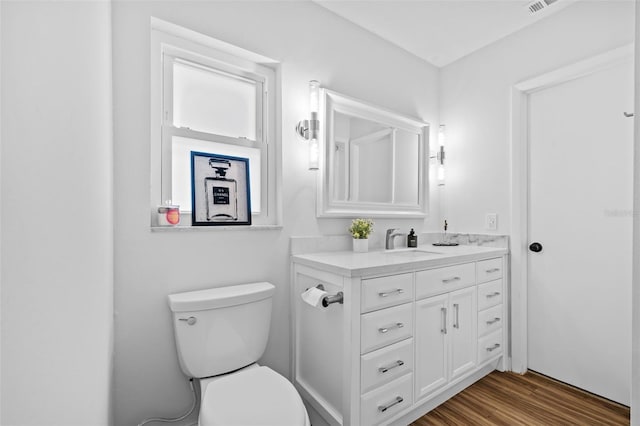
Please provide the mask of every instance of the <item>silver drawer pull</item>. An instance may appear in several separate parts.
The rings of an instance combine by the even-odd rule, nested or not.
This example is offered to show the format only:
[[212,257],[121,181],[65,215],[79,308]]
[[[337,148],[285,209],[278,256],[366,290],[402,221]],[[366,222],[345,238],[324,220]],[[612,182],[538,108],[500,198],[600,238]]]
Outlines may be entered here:
[[404,365],[404,361],[400,360],[398,360],[389,365],[377,368],[380,373],[385,373],[393,369]]
[[484,272],[488,273],[494,273],[500,271],[500,268],[491,268],[493,269],[489,269]]
[[500,319],[499,317],[498,317],[496,317],[492,320],[490,320],[486,321],[486,324],[489,325],[493,324],[501,320]]
[[384,292],[380,292],[377,294],[381,297],[386,297],[395,293],[400,294],[404,293],[404,290],[400,288],[397,288],[397,289]]
[[405,327],[404,326],[404,324],[399,322],[392,325],[386,327],[382,327],[378,329],[379,333],[380,333],[384,334],[393,329],[397,329]]
[[487,293],[486,298],[492,298],[500,295],[502,293],[498,292],[493,292],[495,293],[488,294]]
[[461,280],[461,277],[456,276],[454,277],[443,279],[442,280],[443,283],[447,283]]
[[383,413],[392,407],[403,402],[404,400],[401,396],[397,396],[393,401],[388,404],[380,406],[378,406],[378,410]]
[[501,346],[499,343],[494,344],[492,347],[485,348],[489,352],[491,352],[497,349]]

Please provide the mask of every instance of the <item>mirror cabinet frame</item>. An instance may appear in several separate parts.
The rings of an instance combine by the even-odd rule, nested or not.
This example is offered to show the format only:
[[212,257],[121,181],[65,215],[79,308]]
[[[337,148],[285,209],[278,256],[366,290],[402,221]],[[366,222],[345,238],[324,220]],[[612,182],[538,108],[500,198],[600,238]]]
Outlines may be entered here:
[[[347,218],[364,216],[368,217],[389,218],[425,218],[428,212],[429,189],[428,174],[429,162],[429,124],[419,119],[394,112],[324,88],[320,92],[320,109],[319,114],[320,124],[319,139],[320,151],[317,196],[317,217],[338,217]],[[419,137],[418,150],[418,189],[417,203],[405,204],[390,202],[367,202],[336,200],[333,191],[334,186],[333,159],[333,153],[331,149],[335,144],[334,127],[336,113],[340,113],[370,121],[392,128],[405,130],[415,134]]]

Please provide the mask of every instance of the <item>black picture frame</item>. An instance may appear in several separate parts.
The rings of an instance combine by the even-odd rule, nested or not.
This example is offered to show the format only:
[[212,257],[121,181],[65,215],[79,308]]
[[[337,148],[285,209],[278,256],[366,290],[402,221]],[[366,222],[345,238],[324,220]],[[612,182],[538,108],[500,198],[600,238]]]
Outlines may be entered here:
[[219,154],[191,151],[191,180],[192,202],[192,226],[224,226],[251,225],[250,181],[249,176],[249,159]]

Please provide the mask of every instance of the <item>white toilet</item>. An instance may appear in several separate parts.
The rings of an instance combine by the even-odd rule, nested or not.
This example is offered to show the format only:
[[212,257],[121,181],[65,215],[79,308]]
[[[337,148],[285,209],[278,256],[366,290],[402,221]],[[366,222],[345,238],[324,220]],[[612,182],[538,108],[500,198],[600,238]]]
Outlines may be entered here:
[[299,394],[288,380],[269,368],[255,363],[263,354],[268,339],[274,286],[266,281],[169,295],[169,304],[172,311],[178,356],[181,368],[187,376],[200,379],[201,401],[199,416],[199,426],[310,426],[308,415]]

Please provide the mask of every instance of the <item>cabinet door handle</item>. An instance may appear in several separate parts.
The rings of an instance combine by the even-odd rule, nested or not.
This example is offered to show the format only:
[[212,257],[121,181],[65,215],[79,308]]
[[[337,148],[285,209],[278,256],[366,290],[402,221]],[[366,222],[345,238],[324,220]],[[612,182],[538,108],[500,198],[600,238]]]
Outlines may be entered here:
[[499,317],[498,317],[496,317],[492,320],[490,320],[486,321],[486,324],[489,325],[493,324],[501,320],[500,319]]
[[491,347],[486,348],[487,351],[490,352],[491,352],[499,348],[501,344],[497,343],[495,344]]
[[404,290],[400,288],[398,288],[396,289],[378,293],[379,297],[386,297],[395,293],[400,294],[404,293]]
[[500,268],[493,268],[485,270],[486,273],[494,273],[500,271]]
[[500,295],[502,293],[498,292],[493,292],[495,293],[488,294],[487,293],[486,298],[492,298]]
[[378,406],[378,410],[383,413],[392,407],[403,402],[404,400],[401,396],[397,396],[393,401],[385,405]]
[[448,283],[461,280],[461,277],[457,276],[454,277],[443,279],[442,280],[443,283]]
[[386,366],[380,367],[379,366],[378,370],[380,373],[384,373],[388,372],[388,371],[401,366],[404,365],[404,361],[400,360],[398,360]]
[[382,327],[378,329],[379,333],[380,333],[384,334],[393,329],[397,329],[405,327],[404,326],[404,324],[400,322],[399,322],[392,325],[386,327]]
[[447,314],[447,309],[445,308],[441,308],[442,320],[441,333],[443,334],[447,334],[446,320]]
[[458,329],[459,327],[459,304],[453,304],[453,307],[455,311],[455,321],[453,325],[453,327]]

